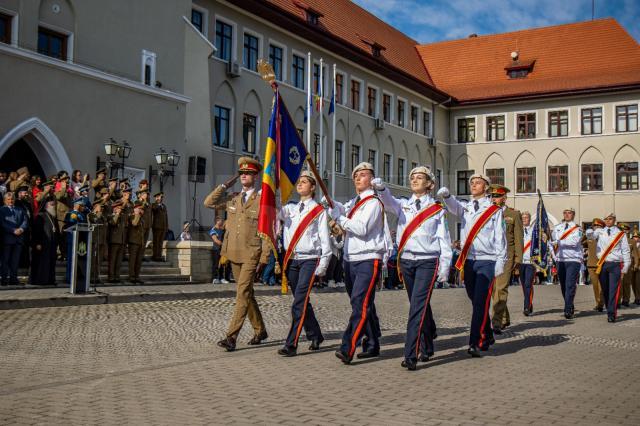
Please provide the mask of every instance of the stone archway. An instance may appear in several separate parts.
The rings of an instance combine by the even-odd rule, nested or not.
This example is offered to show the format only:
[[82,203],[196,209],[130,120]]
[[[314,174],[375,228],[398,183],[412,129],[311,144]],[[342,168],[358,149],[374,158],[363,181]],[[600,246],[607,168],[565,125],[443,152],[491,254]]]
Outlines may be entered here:
[[24,142],[36,156],[45,175],[49,176],[56,173],[62,169],[70,173],[73,170],[71,162],[62,144],[58,138],[48,126],[38,118],[34,117],[24,121],[16,126],[0,138],[0,158],[2,158],[16,142]]

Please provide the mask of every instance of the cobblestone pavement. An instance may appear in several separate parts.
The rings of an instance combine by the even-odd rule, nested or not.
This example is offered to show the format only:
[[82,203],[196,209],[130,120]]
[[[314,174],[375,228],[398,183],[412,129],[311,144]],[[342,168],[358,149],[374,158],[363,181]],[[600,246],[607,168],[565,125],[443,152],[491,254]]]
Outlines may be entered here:
[[527,318],[521,314],[522,293],[519,287],[510,287],[511,327],[483,359],[470,359],[465,352],[470,304],[463,289],[435,290],[432,303],[439,327],[435,358],[412,373],[400,367],[408,301],[403,291],[383,291],[375,299],[383,328],[382,357],[343,365],[333,355],[350,311],[345,293],[314,294],[312,300],[327,340],[319,353],[310,353],[302,340],[298,357],[285,359],[276,354],[289,327],[289,296],[258,296],[270,336],[265,345],[254,347],[245,345],[253,333],[246,323],[236,353],[223,352],[214,343],[223,336],[234,302],[228,298],[0,311],[0,424],[253,424],[529,424],[638,424],[640,413],[640,308],[622,309],[619,323],[607,324],[605,315],[594,313],[591,287],[579,287],[576,299],[577,317],[573,322],[563,319],[559,286],[536,287],[535,316]]

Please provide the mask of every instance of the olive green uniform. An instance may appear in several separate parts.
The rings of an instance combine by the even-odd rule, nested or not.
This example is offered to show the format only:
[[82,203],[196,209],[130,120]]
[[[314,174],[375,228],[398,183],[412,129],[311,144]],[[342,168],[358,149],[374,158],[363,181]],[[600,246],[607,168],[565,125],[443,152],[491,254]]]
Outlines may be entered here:
[[630,300],[632,287],[634,287],[634,295],[637,300],[640,297],[636,291],[634,286],[636,271],[638,268],[640,260],[640,254],[637,246],[632,238],[627,238],[630,250],[631,265],[622,280],[622,290],[620,293],[620,298],[619,302],[626,304],[628,304]]
[[91,224],[95,224],[94,230],[92,236],[92,245],[91,250],[92,250],[91,273],[91,282],[95,283],[100,281],[99,277],[103,260],[106,252],[107,252],[107,217],[104,212],[96,213],[92,212],[88,214],[88,220]]
[[168,228],[168,215],[166,207],[163,203],[158,203],[154,202],[151,207],[152,214],[151,227],[153,231],[153,252],[152,259],[157,261],[162,260],[162,253],[164,241]]
[[136,215],[134,214],[129,216],[128,239],[129,261],[129,281],[138,281],[139,279],[142,262],[144,251],[144,221],[141,215]]
[[127,217],[122,210],[119,214],[111,214],[109,221],[109,260],[108,281],[120,280],[120,269],[122,261],[124,249],[127,238],[126,227]]
[[604,302],[599,276],[596,272],[598,260],[596,253],[597,253],[597,240],[593,239],[586,239],[587,253],[587,268],[590,280],[593,290],[596,304],[595,309],[604,309]]

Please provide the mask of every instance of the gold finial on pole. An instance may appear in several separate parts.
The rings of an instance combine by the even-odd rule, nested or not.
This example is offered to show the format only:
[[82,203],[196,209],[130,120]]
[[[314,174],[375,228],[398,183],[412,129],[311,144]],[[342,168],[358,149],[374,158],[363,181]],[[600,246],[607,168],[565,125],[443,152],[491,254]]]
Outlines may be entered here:
[[272,85],[275,83],[275,73],[273,68],[271,64],[267,60],[263,59],[259,59],[257,66],[258,72],[263,80]]

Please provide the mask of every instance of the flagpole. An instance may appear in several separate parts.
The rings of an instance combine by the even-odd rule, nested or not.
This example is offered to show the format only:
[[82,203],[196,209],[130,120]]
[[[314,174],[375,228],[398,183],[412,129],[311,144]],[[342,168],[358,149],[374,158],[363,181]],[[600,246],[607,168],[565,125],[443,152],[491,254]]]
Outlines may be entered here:
[[332,151],[331,158],[333,159],[331,168],[333,171],[331,178],[331,194],[332,198],[335,198],[335,186],[336,164],[336,115],[337,111],[336,104],[336,65],[334,62],[333,66],[333,70],[332,99],[333,104],[332,123]]
[[318,85],[318,92],[319,100],[318,104],[319,114],[319,145],[318,150],[319,154],[318,161],[320,169],[324,171],[324,159],[323,132],[323,120],[324,116],[323,109],[323,99],[324,95],[323,90],[324,86],[323,81],[323,58],[320,58],[319,78]]
[[311,88],[312,82],[311,71],[312,65],[311,58],[311,54],[312,53],[308,52],[307,59],[307,97],[306,106],[305,110],[307,115],[306,120],[306,138],[307,152],[311,152],[311,126],[312,104],[312,99]]

